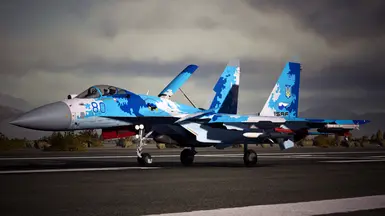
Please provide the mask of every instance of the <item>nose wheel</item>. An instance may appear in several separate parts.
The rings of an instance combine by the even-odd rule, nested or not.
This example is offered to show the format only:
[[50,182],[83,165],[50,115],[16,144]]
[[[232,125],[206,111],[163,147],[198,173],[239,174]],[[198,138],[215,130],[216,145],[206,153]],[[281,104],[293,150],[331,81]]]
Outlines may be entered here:
[[138,155],[137,160],[138,164],[142,166],[144,166],[152,164],[152,158],[150,154],[148,153],[142,153],[140,158]]
[[151,155],[148,153],[143,153],[143,148],[145,144],[144,139],[145,141],[145,137],[143,136],[144,132],[144,125],[140,124],[142,125],[135,125],[135,129],[138,130],[138,134],[136,136],[137,139],[139,139],[139,143],[138,141],[136,145],[137,149],[136,148],[137,156],[137,161],[140,166],[146,166],[152,164],[153,161]]

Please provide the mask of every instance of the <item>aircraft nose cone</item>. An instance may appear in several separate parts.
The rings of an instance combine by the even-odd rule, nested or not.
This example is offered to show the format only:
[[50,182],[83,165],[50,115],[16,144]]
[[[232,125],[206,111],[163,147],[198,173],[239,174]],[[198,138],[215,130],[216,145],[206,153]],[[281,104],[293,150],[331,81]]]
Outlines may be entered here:
[[22,115],[18,118],[11,122],[10,124],[26,128],[37,130],[44,130],[49,131],[64,130],[68,129],[71,123],[71,113],[69,107],[63,102],[56,102],[49,104],[45,105],[32,110]]

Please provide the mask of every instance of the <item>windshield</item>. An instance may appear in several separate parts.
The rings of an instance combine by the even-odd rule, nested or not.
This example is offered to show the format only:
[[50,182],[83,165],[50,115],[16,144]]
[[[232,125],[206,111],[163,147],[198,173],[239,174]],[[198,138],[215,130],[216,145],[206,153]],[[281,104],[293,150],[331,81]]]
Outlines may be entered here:
[[107,85],[97,85],[91,87],[78,95],[76,98],[98,98],[102,96],[109,96],[117,94],[124,94],[128,93],[123,89],[120,89],[116,87]]

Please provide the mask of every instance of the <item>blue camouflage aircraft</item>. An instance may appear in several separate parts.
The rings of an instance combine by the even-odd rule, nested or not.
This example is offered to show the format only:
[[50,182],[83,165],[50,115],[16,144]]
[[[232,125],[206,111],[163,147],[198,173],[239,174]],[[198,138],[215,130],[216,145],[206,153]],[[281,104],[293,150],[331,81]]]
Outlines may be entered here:
[[[137,95],[129,91],[115,88],[119,93],[108,95],[102,94],[102,90],[109,86],[95,86],[73,98],[63,101],[66,106],[56,104],[60,109],[51,104],[49,109],[44,106],[28,113],[11,123],[28,128],[43,130],[77,130],[101,128],[105,130],[126,130],[133,127],[139,131],[140,142],[137,146],[138,162],[142,165],[152,164],[151,155],[142,152],[144,138],[149,136],[153,136],[156,141],[174,143],[182,147],[190,147],[183,150],[180,157],[182,164],[189,165],[193,163],[196,152],[194,148],[214,146],[218,149],[222,149],[237,143],[244,144],[244,155],[243,159],[246,166],[256,165],[257,161],[257,154],[252,149],[248,149],[248,145],[252,143],[278,142],[281,149],[286,149],[294,146],[294,142],[299,140],[310,134],[334,133],[346,136],[349,131],[356,129],[362,124],[368,123],[368,120],[343,120],[298,118],[299,84],[301,67],[300,63],[288,62],[283,70],[260,115],[236,115],[237,111],[240,73],[239,61],[230,61],[214,88],[216,94],[209,108],[205,109],[178,104],[169,100],[169,97],[184,83],[180,83],[169,92],[167,87],[157,96]],[[72,115],[71,120],[62,123],[65,113]],[[97,96],[87,97],[91,89],[96,89]],[[86,109],[79,109],[76,103],[82,104]],[[145,130],[151,131],[144,137]],[[318,132],[309,132],[315,128]],[[43,117],[41,113],[48,114]],[[175,80],[179,80],[178,76]]]
[[[359,129],[359,126],[371,122],[368,120],[348,120],[326,119],[300,118],[298,116],[300,79],[301,64],[293,62],[288,62],[285,66],[279,78],[259,115],[241,115],[212,112],[209,110],[203,111],[199,114],[189,115],[180,119],[175,122],[195,137],[189,140],[191,146],[214,146],[217,148],[225,148],[230,146],[235,143],[244,144],[244,163],[248,166],[257,164],[257,155],[254,150],[248,149],[248,144],[253,143],[278,143],[281,149],[285,149],[294,147],[294,142],[298,141],[304,138],[308,135],[325,134],[335,134],[347,137],[350,131],[355,129]],[[183,164],[191,164],[193,161],[193,157],[189,156]],[[316,132],[312,132],[311,129],[316,129]],[[186,133],[184,137],[189,137]],[[172,125],[168,127],[176,127]]]
[[[167,139],[166,135],[175,136],[181,135],[166,126],[174,123],[179,119],[189,115],[194,115],[206,110],[201,108],[175,102],[170,100],[172,96],[189,78],[196,70],[199,67],[195,65],[189,65],[168,85],[156,96],[137,94],[124,89],[106,85],[96,85],[89,88],[83,92],[77,95],[71,95],[65,100],[45,105],[29,111],[10,123],[17,126],[31,129],[47,131],[71,131],[93,129],[102,129],[102,131],[107,133],[113,131],[117,134],[124,132],[137,130],[140,142],[137,145],[138,162],[142,165],[152,164],[152,159],[150,154],[142,152],[145,138],[152,136],[156,139],[161,140]],[[215,94],[210,107],[210,112],[216,112],[232,114],[237,114],[238,93],[240,72],[239,67],[239,60],[234,60],[229,62],[214,88]],[[182,152],[181,158],[185,158],[186,154]],[[146,136],[145,131],[150,131]]]

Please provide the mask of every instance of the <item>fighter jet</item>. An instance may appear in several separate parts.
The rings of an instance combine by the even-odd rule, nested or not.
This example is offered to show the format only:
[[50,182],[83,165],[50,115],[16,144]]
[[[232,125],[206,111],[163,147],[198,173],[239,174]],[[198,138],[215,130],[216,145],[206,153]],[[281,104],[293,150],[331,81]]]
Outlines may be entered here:
[[[173,128],[184,136],[170,136],[180,142],[183,141],[185,146],[191,146],[192,148],[214,146],[219,149],[225,148],[235,144],[244,144],[244,162],[246,166],[252,166],[257,164],[257,155],[254,150],[248,149],[248,145],[252,143],[278,143],[281,149],[286,149],[294,147],[294,143],[312,134],[336,134],[347,137],[351,130],[359,129],[359,126],[371,122],[368,120],[350,120],[324,119],[302,118],[298,117],[300,78],[301,64],[293,62],[288,62],[285,66],[279,78],[259,115],[242,115],[210,112],[210,110],[201,112],[200,114],[189,115],[176,121],[180,127],[173,125],[167,126]],[[193,163],[193,153],[186,151],[187,156],[181,159],[183,164],[188,165]],[[317,131],[312,133],[312,129]],[[179,128],[184,128],[184,131]]]
[[[152,159],[150,154],[142,152],[144,144],[144,139],[153,134],[160,135],[164,134],[169,135],[175,133],[166,126],[173,124],[179,119],[189,115],[193,115],[205,111],[205,109],[175,102],[170,99],[175,92],[182,86],[198,67],[197,65],[189,65],[168,85],[156,96],[144,94],[138,94],[124,89],[106,85],[96,85],[89,88],[80,94],[74,95],[68,95],[67,99],[39,107],[24,114],[10,123],[17,126],[31,129],[47,131],[70,131],[94,129],[102,129],[105,134],[110,137],[121,137],[122,133],[125,135],[132,135],[132,131],[137,131],[140,141],[137,145],[137,154],[139,164],[146,165],[152,163]],[[237,114],[238,89],[240,72],[239,69],[239,60],[232,60],[228,64],[223,72],[214,88],[215,94],[210,107],[210,112],[218,112],[232,114]],[[144,135],[145,130],[150,132]]]

